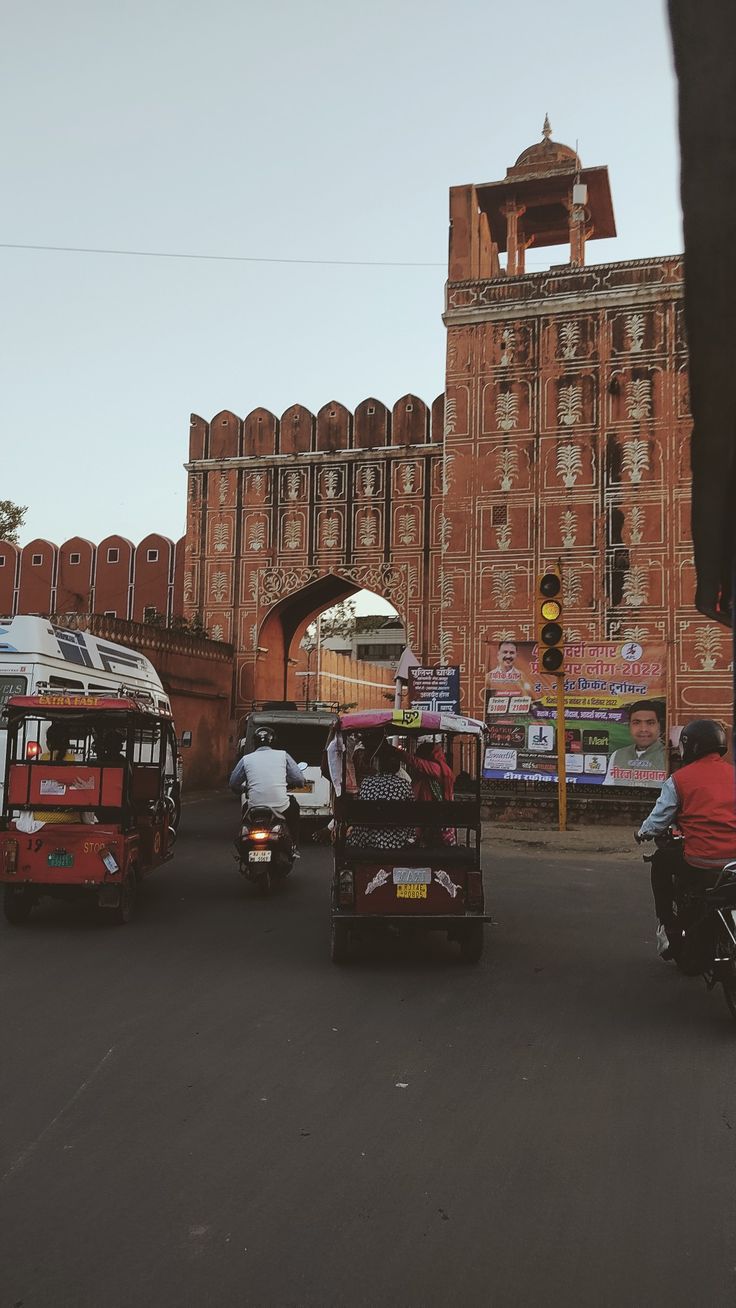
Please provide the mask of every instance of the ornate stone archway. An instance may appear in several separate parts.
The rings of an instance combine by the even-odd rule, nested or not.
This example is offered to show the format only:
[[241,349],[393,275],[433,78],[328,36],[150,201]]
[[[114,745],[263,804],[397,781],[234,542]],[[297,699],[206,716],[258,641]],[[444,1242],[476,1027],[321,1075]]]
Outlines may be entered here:
[[370,590],[392,602],[405,621],[410,642],[420,657],[437,660],[441,657],[441,561],[443,536],[443,396],[430,409],[419,397],[407,395],[389,410],[377,400],[365,400],[353,414],[336,403],[326,405],[316,417],[297,405],[280,418],[258,409],[243,420],[226,411],[210,421],[192,418],[189,464],[189,503],[184,594],[187,613],[201,612],[210,634],[233,643],[236,650],[235,709],[239,713],[255,698],[281,698],[287,690],[289,650],[295,631],[313,613],[362,588]]

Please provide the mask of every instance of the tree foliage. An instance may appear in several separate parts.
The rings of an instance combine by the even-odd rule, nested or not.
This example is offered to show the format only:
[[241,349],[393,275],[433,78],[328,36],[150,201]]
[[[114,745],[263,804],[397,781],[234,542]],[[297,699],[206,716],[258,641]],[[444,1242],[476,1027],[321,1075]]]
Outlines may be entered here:
[[27,506],[19,506],[9,500],[0,500],[0,540],[18,544],[19,531],[23,524],[27,510]]
[[[339,636],[349,641],[355,632],[356,622],[356,609],[355,602],[351,599],[345,599],[322,613],[319,628],[322,641],[327,637]],[[313,622],[307,629],[302,643],[307,649],[316,645],[318,626],[317,622]]]

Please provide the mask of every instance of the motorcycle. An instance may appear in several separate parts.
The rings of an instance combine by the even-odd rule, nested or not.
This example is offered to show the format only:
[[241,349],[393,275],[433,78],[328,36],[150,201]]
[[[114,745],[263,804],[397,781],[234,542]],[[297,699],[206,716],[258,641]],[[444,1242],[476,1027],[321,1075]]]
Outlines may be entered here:
[[[270,893],[275,880],[283,879],[292,871],[294,863],[298,856],[298,849],[284,815],[265,805],[251,806],[243,799],[243,808],[238,837],[235,842],[236,854],[241,874],[256,885],[262,894],[266,895]],[[307,763],[299,763],[299,769],[303,774],[307,767]],[[297,787],[289,787],[290,794]]]
[[236,846],[237,856],[241,874],[257,886],[262,894],[269,895],[275,880],[285,878],[292,870],[298,851],[283,815],[268,807],[260,806],[244,808]]
[[[726,865],[717,876],[714,884],[696,888],[679,877],[674,863],[672,918],[677,939],[670,943],[670,954],[680,971],[689,976],[702,975],[709,991],[721,984],[727,1006],[732,1017],[736,1020],[736,860]],[[682,839],[670,831],[666,836],[654,838],[657,848],[676,855]],[[644,861],[651,863],[654,855],[644,855]]]

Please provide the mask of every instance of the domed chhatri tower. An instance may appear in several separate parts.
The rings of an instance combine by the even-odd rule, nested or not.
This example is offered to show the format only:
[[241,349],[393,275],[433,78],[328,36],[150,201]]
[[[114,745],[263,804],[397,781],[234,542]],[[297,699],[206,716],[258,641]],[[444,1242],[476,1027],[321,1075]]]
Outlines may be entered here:
[[[585,262],[586,241],[616,236],[607,167],[583,169],[576,151],[552,140],[549,119],[545,116],[542,139],[522,152],[503,180],[477,186],[452,188],[451,195],[451,229],[450,280],[463,279],[467,275],[496,276],[502,272],[498,255],[507,254],[505,273],[510,276],[524,274],[526,248],[569,244],[571,265],[580,266]],[[468,222],[472,206],[477,205],[477,223]]]
[[[727,640],[695,613],[690,513],[689,415],[681,256],[586,265],[587,243],[616,235],[607,167],[584,167],[575,150],[554,141],[546,117],[541,139],[522,152],[501,181],[453,187],[450,192],[449,270],[444,320],[447,327],[445,457],[450,492],[444,506],[444,627],[446,651],[466,669],[469,704],[481,708],[483,672],[499,639],[535,639],[532,617],[536,575],[555,559],[564,563],[568,633],[586,643],[623,639],[667,645],[669,722],[724,711],[730,700]],[[525,271],[525,251],[565,245],[570,254],[547,270]]]

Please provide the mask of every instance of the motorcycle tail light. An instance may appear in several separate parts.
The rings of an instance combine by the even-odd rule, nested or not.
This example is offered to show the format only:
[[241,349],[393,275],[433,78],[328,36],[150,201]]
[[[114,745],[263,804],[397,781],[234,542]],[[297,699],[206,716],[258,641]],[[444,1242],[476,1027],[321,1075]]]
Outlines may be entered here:
[[11,875],[15,873],[17,869],[18,853],[18,842],[15,840],[6,840],[3,845],[3,871]]
[[265,841],[271,839],[274,833],[270,830],[258,829],[248,829],[247,834],[248,838],[255,841]]
[[354,901],[354,878],[351,869],[343,869],[340,873],[338,879],[338,903],[340,907],[345,908],[353,907]]

